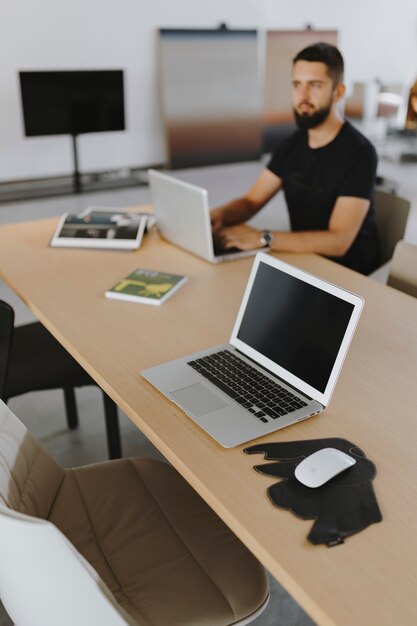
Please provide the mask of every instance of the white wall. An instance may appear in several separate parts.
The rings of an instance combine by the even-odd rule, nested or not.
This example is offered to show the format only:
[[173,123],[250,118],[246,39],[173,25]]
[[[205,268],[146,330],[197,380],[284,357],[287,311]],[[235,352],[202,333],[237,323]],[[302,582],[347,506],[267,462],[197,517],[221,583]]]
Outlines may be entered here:
[[83,135],[79,139],[80,171],[90,171],[127,166],[135,166],[163,162],[165,157],[163,135],[158,104],[155,69],[156,27],[215,27],[223,20],[233,27],[252,27],[262,21],[262,4],[255,0],[210,0],[204,3],[193,0],[17,0],[0,0],[0,180],[18,179],[66,173],[72,170],[72,156],[70,138],[64,136],[49,138],[25,138],[22,123],[17,72],[21,69],[125,68],[125,84],[127,132]]
[[388,81],[396,80],[411,82],[417,74],[417,3],[413,0],[351,0],[342,4],[333,0],[212,0],[204,2],[187,0],[0,0],[0,181],[71,173],[72,166],[70,139],[64,136],[49,138],[24,138],[17,75],[19,69],[125,68],[125,80],[127,132],[84,135],[79,139],[80,169],[86,171],[142,166],[163,162],[166,156],[157,95],[155,59],[156,38],[155,29],[159,27],[213,27],[224,21],[232,27],[300,28],[309,22],[318,27],[336,27],[340,33],[340,45],[346,59],[348,80],[379,77]]

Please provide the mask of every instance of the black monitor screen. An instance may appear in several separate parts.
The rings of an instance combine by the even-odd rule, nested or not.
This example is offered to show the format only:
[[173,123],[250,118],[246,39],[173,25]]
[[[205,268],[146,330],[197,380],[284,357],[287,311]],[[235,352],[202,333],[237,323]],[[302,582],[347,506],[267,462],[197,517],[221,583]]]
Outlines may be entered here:
[[80,71],[25,71],[19,72],[24,123],[26,136],[36,136],[98,132],[125,130],[124,106],[123,70],[82,70]]
[[260,263],[245,310],[237,336],[243,342],[319,391],[324,393],[354,308],[353,304],[264,263]]

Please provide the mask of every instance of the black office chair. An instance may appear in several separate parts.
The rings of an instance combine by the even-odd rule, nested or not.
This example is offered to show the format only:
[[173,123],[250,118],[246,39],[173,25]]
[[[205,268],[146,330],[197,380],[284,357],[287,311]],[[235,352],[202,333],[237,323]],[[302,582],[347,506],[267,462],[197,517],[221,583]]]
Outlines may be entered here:
[[[46,329],[41,323],[37,322],[14,327],[14,312],[12,307],[0,299],[0,398],[6,403],[11,398],[33,391],[63,389],[68,428],[73,429],[78,426],[78,418],[74,388],[97,384]],[[121,458],[120,432],[119,428],[117,406],[103,390],[104,409],[108,450],[110,459]]]

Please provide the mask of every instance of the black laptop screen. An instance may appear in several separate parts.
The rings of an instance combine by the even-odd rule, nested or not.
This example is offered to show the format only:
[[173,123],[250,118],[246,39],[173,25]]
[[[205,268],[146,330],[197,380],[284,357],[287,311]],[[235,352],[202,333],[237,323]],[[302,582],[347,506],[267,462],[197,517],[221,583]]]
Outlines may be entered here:
[[264,263],[260,263],[237,335],[238,339],[319,391],[324,393],[353,311],[355,306],[327,292]]

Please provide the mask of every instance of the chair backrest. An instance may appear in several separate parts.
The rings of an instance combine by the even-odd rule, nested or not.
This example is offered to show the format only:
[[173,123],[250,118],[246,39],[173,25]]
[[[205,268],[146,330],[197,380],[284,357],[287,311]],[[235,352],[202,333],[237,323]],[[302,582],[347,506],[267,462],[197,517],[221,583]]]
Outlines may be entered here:
[[118,605],[111,593],[95,571],[56,527],[49,522],[18,513],[0,505],[0,596],[6,609],[16,626],[90,626],[94,625],[107,626],[139,626]]
[[49,455],[7,406],[0,399],[0,503],[19,512],[46,519],[48,515],[64,477],[64,471]]
[[63,480],[64,472],[48,454],[7,406],[0,399],[0,597],[14,623],[19,626],[89,626],[94,623],[103,626],[139,626],[123,610],[95,571],[56,527],[46,520]]
[[410,202],[403,198],[394,194],[377,188],[375,198],[375,218],[380,238],[381,248],[381,266],[391,259],[393,255],[395,246],[399,240],[403,239],[410,208]]
[[400,241],[396,245],[390,267],[390,271],[387,283],[388,285],[415,297],[417,297],[417,246],[413,244],[404,241]]
[[14,311],[12,307],[4,301],[0,300],[0,399],[4,399],[4,394],[5,390],[10,357],[13,337],[14,321]]

